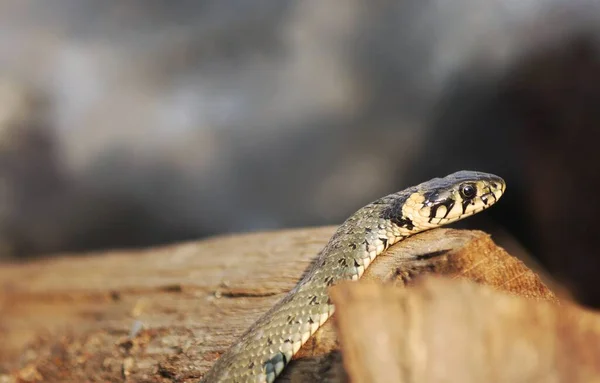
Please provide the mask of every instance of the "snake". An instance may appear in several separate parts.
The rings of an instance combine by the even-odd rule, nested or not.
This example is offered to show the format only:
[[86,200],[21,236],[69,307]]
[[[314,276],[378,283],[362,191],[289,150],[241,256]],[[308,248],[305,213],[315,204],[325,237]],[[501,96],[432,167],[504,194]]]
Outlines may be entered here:
[[454,222],[484,210],[498,201],[505,191],[506,185],[503,179],[493,174],[462,170],[441,178],[435,178],[378,199],[361,208],[348,218],[335,232],[306,273],[293,289],[259,319],[227,350],[222,354],[202,378],[199,383],[240,382],[271,383],[277,378],[305,342],[334,314],[335,308],[330,299],[327,292],[330,287],[343,280],[358,280],[375,258],[391,246],[417,233]]

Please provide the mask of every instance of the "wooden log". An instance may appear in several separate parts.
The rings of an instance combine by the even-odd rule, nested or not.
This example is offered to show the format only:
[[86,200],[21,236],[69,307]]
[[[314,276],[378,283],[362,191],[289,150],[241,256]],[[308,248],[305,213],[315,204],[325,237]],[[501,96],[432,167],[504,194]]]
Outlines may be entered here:
[[569,304],[558,305],[509,295],[465,280],[459,281],[429,276],[407,290],[371,283],[341,284],[331,289],[331,297],[336,306],[336,318],[345,366],[352,382],[427,383],[468,383],[491,382],[502,383],[525,382],[536,383],[557,382],[600,382],[600,315]]
[[[65,256],[23,264],[3,264],[0,270],[0,381],[89,382],[192,382],[197,380],[239,335],[292,288],[332,234],[334,227],[214,237],[203,241],[138,251],[115,251],[98,254]],[[376,260],[364,275],[365,279],[405,285],[424,272],[459,275],[521,295],[554,301],[556,297],[546,288],[535,274],[494,244],[483,232],[438,229],[415,236],[405,241],[403,246],[394,246]],[[281,381],[339,381],[345,378],[333,325],[330,321],[312,337],[282,376]]]

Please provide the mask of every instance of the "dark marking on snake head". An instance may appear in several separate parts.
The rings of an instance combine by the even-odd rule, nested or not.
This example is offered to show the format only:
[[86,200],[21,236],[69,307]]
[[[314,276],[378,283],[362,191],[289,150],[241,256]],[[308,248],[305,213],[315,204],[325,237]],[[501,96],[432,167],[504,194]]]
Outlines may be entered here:
[[366,227],[365,230],[366,233],[370,233],[372,232],[372,228],[368,227]]
[[381,212],[380,217],[385,220],[389,220],[393,223],[401,227],[407,228],[408,230],[412,230],[414,227],[413,221],[408,218],[403,216],[402,212],[402,208],[411,192],[415,190],[415,188],[407,189],[407,194],[393,198],[392,202]]
[[462,202],[462,213],[465,214],[468,206],[472,203],[472,200],[466,199],[465,198]]
[[447,191],[445,190],[441,190],[437,188],[431,188],[433,189],[426,190],[422,192],[425,201],[436,201],[442,199],[442,193],[447,193]]
[[356,259],[353,260],[354,264],[354,267],[358,267],[361,266]]
[[349,244],[349,247],[353,250],[355,250],[357,247],[357,245],[353,243]]
[[449,198],[431,206],[430,211],[430,215],[429,222],[433,221],[432,220],[432,219],[437,218],[437,212],[440,207],[443,206],[446,208],[446,212],[442,218],[446,218],[451,210],[454,206],[455,204],[455,200],[450,198]]
[[334,277],[332,276],[327,276],[324,280],[324,281],[328,287],[333,285],[334,283]]
[[391,222],[392,222],[398,226],[401,227],[405,228],[409,230],[413,230],[414,228],[414,224],[412,220],[410,218],[401,216],[402,217],[394,218],[390,218]]
[[251,369],[255,366],[255,362],[253,361],[251,361],[248,365],[247,367],[250,369]]
[[267,340],[267,345],[272,345],[273,343],[273,341],[271,337],[268,337]]
[[292,324],[293,324],[295,320],[295,316],[294,316],[290,314],[290,315],[287,316],[286,320],[287,324],[291,325]]
[[313,317],[309,317],[308,321],[306,321],[310,324],[314,324],[315,323],[313,319],[311,318]]
[[481,196],[480,200],[481,198],[481,200],[484,204],[485,205],[487,206],[488,204],[488,200],[489,202],[488,196],[484,195],[482,196]]
[[311,295],[309,298],[309,305],[316,305],[318,304],[317,300],[317,296],[315,295]]

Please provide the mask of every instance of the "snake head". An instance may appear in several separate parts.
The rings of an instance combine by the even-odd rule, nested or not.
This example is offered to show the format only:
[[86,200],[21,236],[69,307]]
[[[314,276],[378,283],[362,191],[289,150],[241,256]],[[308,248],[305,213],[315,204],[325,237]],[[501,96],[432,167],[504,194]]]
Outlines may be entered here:
[[503,179],[491,174],[472,171],[461,171],[449,175],[443,178],[436,178],[417,186],[418,192],[411,195],[407,205],[412,211],[406,212],[411,218],[416,227],[425,229],[453,222],[484,210],[498,201],[506,189],[506,185]]

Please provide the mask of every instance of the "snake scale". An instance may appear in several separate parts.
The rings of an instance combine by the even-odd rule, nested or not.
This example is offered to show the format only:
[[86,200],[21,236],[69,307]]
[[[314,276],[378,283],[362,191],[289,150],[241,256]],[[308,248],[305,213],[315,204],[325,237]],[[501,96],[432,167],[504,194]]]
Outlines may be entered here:
[[460,171],[441,178],[434,179],[381,198],[363,207],[350,217],[338,228],[302,280],[281,300],[247,330],[234,345],[223,354],[200,381],[205,383],[228,382],[273,382],[300,348],[334,312],[334,307],[330,301],[327,292],[328,288],[342,280],[358,280],[374,259],[390,246],[416,233],[456,221],[481,211],[495,203],[504,194],[505,184],[503,179],[492,174],[470,171]]

